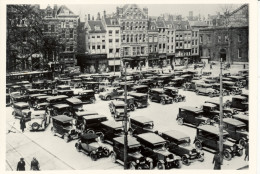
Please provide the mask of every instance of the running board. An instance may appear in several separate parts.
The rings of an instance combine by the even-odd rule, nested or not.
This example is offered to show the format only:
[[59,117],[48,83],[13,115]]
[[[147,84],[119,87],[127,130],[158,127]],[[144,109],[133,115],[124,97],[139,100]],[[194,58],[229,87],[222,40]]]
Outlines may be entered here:
[[210,152],[215,154],[217,151],[213,149],[207,147],[203,147],[203,150]]

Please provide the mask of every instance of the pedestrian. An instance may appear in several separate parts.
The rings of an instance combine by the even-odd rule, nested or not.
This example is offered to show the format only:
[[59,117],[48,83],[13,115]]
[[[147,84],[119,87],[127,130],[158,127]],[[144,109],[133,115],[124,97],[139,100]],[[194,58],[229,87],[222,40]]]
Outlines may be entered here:
[[194,65],[194,69],[195,71],[197,67],[195,63]]
[[33,160],[31,162],[31,170],[40,170],[40,168],[38,160],[34,157],[33,156]]
[[212,162],[214,165],[214,170],[220,170],[221,168],[221,164],[220,157],[219,153],[215,153],[213,160],[213,162]]
[[210,69],[212,69],[212,63],[210,63]]
[[246,143],[245,144],[245,156],[244,160],[247,161],[249,161],[249,142],[248,142]]
[[246,69],[246,64],[245,65],[244,63],[243,68]]
[[24,128],[25,130],[26,126],[25,122],[26,124],[25,119],[23,115],[20,120],[20,128],[22,131],[23,132],[24,132]]
[[20,158],[20,160],[17,165],[17,171],[25,171],[25,165],[24,158]]

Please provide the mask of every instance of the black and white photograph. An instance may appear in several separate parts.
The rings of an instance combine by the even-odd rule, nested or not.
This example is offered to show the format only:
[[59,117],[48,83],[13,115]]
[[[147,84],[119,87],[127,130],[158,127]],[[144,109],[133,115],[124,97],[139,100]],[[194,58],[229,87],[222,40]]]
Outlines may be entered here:
[[1,63],[4,73],[2,87],[6,92],[3,118],[4,132],[2,139],[4,148],[3,172],[16,171],[38,171],[113,170],[171,170],[177,171],[212,170],[242,170],[255,172],[256,154],[257,92],[256,71],[257,61],[256,36],[257,23],[252,18],[257,18],[253,1],[248,0],[243,2],[216,2],[212,1],[183,3],[178,1],[146,2],[126,1],[95,3],[77,1],[68,3],[60,1],[29,3],[7,1],[3,8],[6,14],[1,23],[6,32],[1,33],[6,36],[1,39],[4,46],[2,55],[6,59]]

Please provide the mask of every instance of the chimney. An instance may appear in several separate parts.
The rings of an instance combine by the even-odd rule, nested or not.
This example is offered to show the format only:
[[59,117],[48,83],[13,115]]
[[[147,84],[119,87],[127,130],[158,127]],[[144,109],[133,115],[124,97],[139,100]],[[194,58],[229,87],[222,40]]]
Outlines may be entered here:
[[95,20],[101,20],[100,16],[100,12],[98,12],[97,15],[97,19]]
[[104,18],[106,18],[106,11],[104,9],[103,14]]
[[88,21],[90,21],[91,20],[90,15],[89,13],[88,15]]
[[94,16],[92,16],[92,21],[94,21]]

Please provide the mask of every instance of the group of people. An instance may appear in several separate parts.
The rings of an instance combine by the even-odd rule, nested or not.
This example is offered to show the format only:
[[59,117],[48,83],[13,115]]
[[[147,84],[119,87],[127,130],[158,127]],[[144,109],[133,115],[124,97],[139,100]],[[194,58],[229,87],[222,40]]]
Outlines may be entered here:
[[[38,161],[34,156],[31,162],[31,165],[30,170],[38,171],[40,170],[40,166]],[[26,166],[24,159],[25,158],[20,158],[20,160],[17,165],[17,171],[25,171],[25,164]]]

